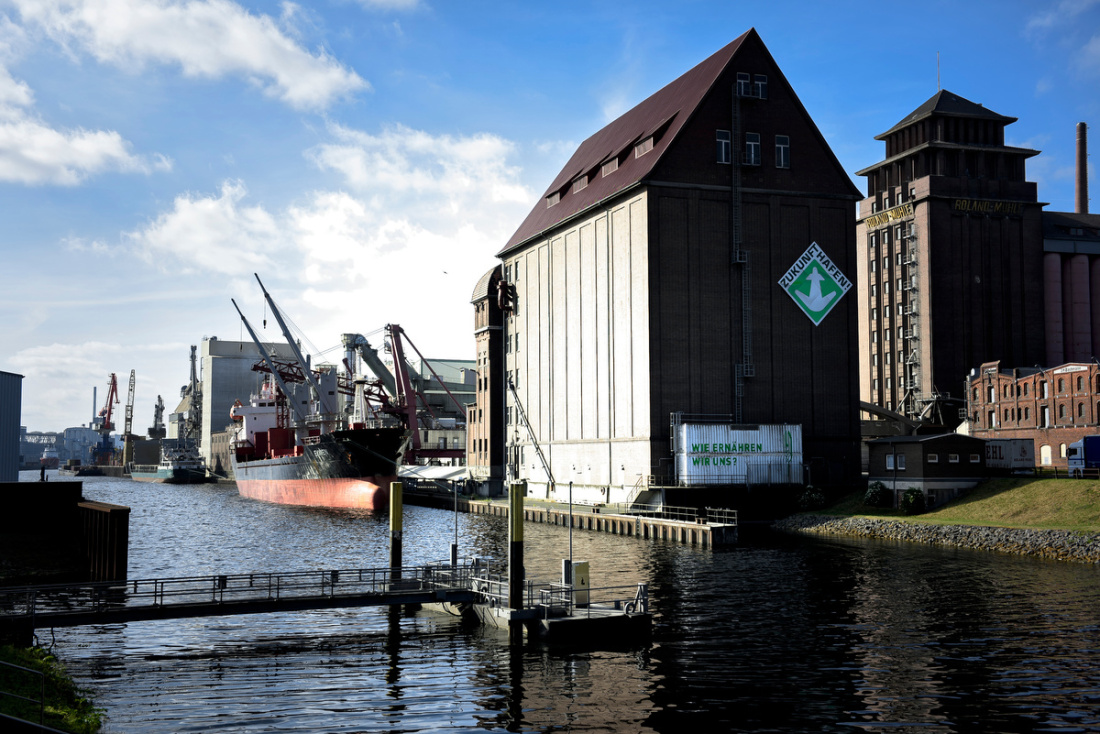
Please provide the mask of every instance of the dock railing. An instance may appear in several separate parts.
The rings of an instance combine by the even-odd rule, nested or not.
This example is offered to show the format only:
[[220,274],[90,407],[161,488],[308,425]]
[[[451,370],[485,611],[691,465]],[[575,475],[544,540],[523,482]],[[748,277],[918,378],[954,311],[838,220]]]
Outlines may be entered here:
[[419,590],[466,590],[474,576],[485,571],[485,562],[464,559],[454,568],[447,562],[401,568],[399,579],[390,567],[362,569],[331,569],[294,572],[273,572],[168,578],[27,587],[0,588],[0,617],[31,617],[53,613],[89,612],[138,607],[164,607],[249,601],[323,597],[334,598]]
[[[565,616],[596,616],[609,613],[648,613],[648,585],[644,583],[598,587],[578,588],[572,585],[528,578],[524,582],[523,596],[523,609],[537,609],[540,617],[545,618]],[[508,604],[508,580],[505,574],[486,574],[472,580],[472,588],[480,597],[480,601],[492,608],[506,608]],[[587,602],[578,603],[577,598],[587,598]]]
[[707,507],[701,508],[672,506],[660,504],[631,504],[624,503],[606,505],[600,508],[600,512],[671,520],[691,523],[708,522],[731,525],[738,525],[738,513],[736,509]]

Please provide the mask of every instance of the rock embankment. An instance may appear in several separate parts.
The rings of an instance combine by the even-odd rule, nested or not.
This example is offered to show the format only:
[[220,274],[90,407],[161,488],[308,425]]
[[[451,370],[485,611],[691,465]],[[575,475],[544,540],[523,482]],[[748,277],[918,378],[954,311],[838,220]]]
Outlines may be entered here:
[[1082,533],[1060,530],[1035,530],[976,526],[942,525],[857,517],[842,517],[799,514],[778,521],[773,525],[776,529],[788,532],[825,535],[837,535],[905,541],[1034,556],[1056,560],[1100,564],[1100,533]]

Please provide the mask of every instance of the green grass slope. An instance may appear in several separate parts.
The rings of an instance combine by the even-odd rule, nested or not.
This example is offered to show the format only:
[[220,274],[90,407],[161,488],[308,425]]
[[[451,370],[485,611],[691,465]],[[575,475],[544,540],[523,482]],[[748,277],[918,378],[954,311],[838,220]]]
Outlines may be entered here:
[[905,516],[900,510],[874,508],[863,505],[863,491],[849,495],[819,513],[828,515],[902,518],[910,521],[950,525],[969,525],[1042,529],[1058,529],[1085,532],[1100,532],[1100,481],[1083,479],[1040,479],[1027,477],[991,480],[980,485],[954,501],[917,516]]

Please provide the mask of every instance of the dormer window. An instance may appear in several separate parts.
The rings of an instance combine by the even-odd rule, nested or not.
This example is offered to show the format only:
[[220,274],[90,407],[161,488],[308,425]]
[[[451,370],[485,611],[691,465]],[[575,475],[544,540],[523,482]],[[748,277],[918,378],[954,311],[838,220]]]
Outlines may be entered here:
[[615,171],[618,167],[619,163],[618,158],[614,158],[602,165],[601,170],[601,175],[606,176]]
[[572,188],[572,192],[575,194],[584,189],[588,184],[588,175],[582,175],[573,182]]
[[635,158],[640,157],[654,148],[654,137],[651,135],[644,139],[635,146]]
[[548,208],[553,206],[557,204],[560,200],[561,196],[560,192],[554,192],[546,198]]

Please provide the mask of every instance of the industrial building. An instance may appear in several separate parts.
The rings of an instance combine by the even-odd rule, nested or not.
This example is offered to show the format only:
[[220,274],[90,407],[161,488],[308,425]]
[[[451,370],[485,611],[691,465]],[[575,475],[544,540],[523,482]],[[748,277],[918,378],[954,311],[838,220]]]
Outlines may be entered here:
[[1029,439],[1034,441],[1037,466],[1067,469],[1067,447],[1087,435],[1100,434],[1100,365],[1091,359],[1086,362],[1068,363],[1049,368],[1036,367],[1002,367],[999,361],[985,363],[971,373],[968,379],[968,422],[966,429],[971,436],[987,439]]
[[475,400],[467,408],[467,426],[466,453],[469,479],[477,485],[479,493],[491,496],[502,494],[504,487],[504,419],[505,397],[503,346],[503,306],[510,298],[508,290],[502,287],[502,267],[498,265],[483,275],[475,287],[471,299],[475,314],[476,367]]
[[[798,458],[788,445],[786,460],[798,462],[797,480],[822,484],[854,482],[859,472],[856,298],[846,294],[856,271],[854,204],[860,196],[755,30],[750,30],[583,142],[502,249],[504,385],[514,384],[504,409],[509,477],[527,480],[530,494],[564,499],[569,485],[578,501],[628,501],[659,490],[668,504],[690,501],[691,492],[675,468],[674,420],[747,433],[769,426],[801,426]],[[713,456],[715,461],[737,463],[738,455]]]
[[876,139],[885,142],[886,159],[857,173],[867,177],[867,197],[860,202],[857,232],[861,400],[910,419],[923,418],[954,427],[964,409],[963,380],[973,366],[996,358],[1011,364],[1036,364],[1044,361],[1044,289],[1039,274],[1043,267],[1042,213],[1035,184],[1026,180],[1025,162],[1039,151],[1005,145],[1005,127],[1017,119],[1001,115],[943,89]]
[[20,447],[21,397],[23,375],[0,371],[0,482],[18,482],[18,474],[21,466]]

